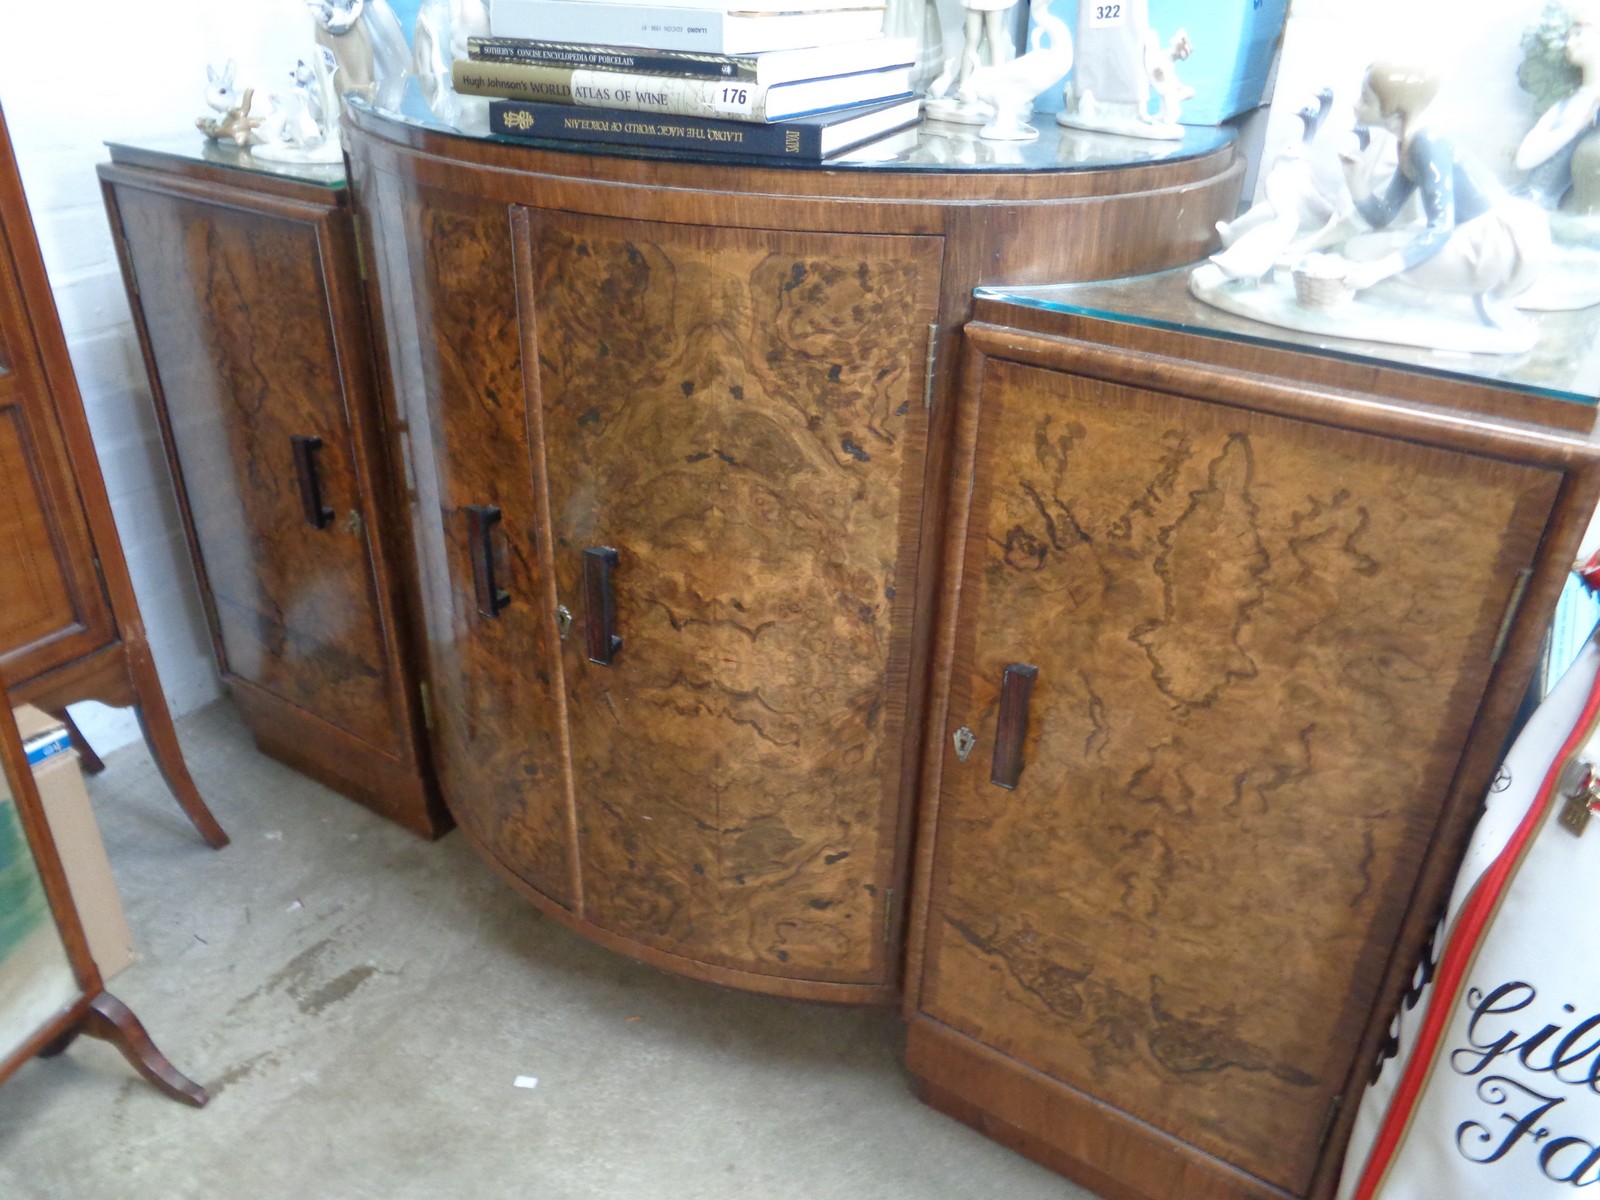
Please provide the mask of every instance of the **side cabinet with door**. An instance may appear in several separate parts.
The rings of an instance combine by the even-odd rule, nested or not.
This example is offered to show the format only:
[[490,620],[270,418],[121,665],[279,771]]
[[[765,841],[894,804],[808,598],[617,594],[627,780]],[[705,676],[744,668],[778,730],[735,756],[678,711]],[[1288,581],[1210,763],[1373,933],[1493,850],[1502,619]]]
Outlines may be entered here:
[[1400,993],[1446,895],[1465,831],[1488,784],[1517,698],[1600,484],[1600,454],[1589,437],[1445,407],[1474,399],[1492,409],[1496,389],[984,300],[967,339],[955,496],[936,669],[940,682],[925,766],[917,913],[908,983],[909,1064],[928,1100],[1113,1198],[1249,1200],[1330,1195],[1351,1116]]
[[259,747],[425,837],[450,827],[425,766],[421,702],[399,614],[403,593],[385,536],[389,491],[353,222],[339,167],[273,169],[197,138],[177,151],[115,145],[99,172],[221,671]]
[[[898,992],[912,797],[919,760],[939,505],[945,474],[952,336],[984,272],[1107,271],[1116,254],[1175,264],[1198,252],[1237,193],[1233,149],[1207,134],[1174,161],[1132,171],[834,172],[574,153],[439,135],[355,109],[349,131],[354,182],[370,237],[392,395],[389,428],[403,466],[440,785],[469,842],[544,911],[599,942],[670,970],[753,990],[831,1001],[889,1002]],[[1055,237],[1062,225],[1111,230],[1132,221],[1148,210],[1165,239]]]

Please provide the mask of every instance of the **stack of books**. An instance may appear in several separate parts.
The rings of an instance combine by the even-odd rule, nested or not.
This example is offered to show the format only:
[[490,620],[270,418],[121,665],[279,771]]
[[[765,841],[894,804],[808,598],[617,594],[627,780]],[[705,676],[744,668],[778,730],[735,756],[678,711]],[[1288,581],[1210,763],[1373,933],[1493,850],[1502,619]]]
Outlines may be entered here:
[[911,84],[915,39],[883,37],[883,0],[495,0],[491,10],[491,37],[469,39],[468,58],[453,63],[453,86],[459,94],[490,97],[490,131],[510,137],[608,143],[815,162],[912,124],[919,118],[919,103]]

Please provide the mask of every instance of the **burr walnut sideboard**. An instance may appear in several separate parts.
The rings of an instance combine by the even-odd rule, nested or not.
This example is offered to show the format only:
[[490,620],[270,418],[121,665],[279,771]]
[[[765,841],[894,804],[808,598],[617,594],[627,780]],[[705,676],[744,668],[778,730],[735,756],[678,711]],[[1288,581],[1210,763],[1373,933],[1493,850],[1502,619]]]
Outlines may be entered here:
[[426,768],[421,695],[409,653],[395,551],[387,542],[394,530],[357,244],[342,166],[275,166],[195,135],[168,145],[114,145],[99,173],[221,673],[260,748],[420,834],[435,837],[451,826]]
[[545,912],[602,943],[673,971],[759,991],[834,1001],[889,1002],[898,994],[901,934],[960,328],[977,284],[1103,277],[1192,261],[1237,202],[1242,164],[1226,131],[1201,130],[1170,146],[1049,131],[1032,147],[999,147],[926,127],[824,168],[588,151],[456,136],[359,109],[347,123],[348,157],[381,310],[390,434],[403,477],[436,766],[443,794],[468,841]]
[[[469,844],[542,911],[604,945],[689,976],[783,996],[906,1006],[909,1066],[926,1100],[1117,1200],[1327,1200],[1363,1081],[1450,881],[1600,482],[1591,403],[1538,354],[1486,379],[1483,362],[1316,344],[1198,309],[1171,268],[1201,258],[1237,201],[1242,165],[1223,132],[1149,145],[1056,129],[1020,148],[929,125],[822,168],[470,139],[356,106],[347,123],[350,193],[159,163],[122,147],[105,170],[222,658],[246,707],[285,731],[316,721],[412,770],[424,735],[443,799]],[[281,658],[305,637],[296,612],[357,639],[309,656],[310,679],[292,682]],[[366,387],[352,273],[364,260],[381,401]],[[297,581],[327,570],[320,607],[297,608]],[[198,481],[249,521],[201,515]],[[332,686],[351,669],[370,694]]]
[[[200,795],[187,769],[150,651],[3,118],[0,113],[0,555],[0,674],[16,703],[29,702],[64,718],[68,704],[89,699],[134,708],[156,765],[190,821],[210,846],[222,848],[229,840]],[[85,763],[99,765],[85,745]]]

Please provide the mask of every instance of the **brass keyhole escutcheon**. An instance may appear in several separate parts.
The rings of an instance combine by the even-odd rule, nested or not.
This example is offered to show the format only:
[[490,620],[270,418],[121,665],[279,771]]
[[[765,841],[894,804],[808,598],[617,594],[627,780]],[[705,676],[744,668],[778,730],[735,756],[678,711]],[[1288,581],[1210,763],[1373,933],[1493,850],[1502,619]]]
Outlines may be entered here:
[[572,624],[573,618],[571,611],[564,605],[558,605],[556,611],[559,639],[566,641]]
[[363,520],[359,512],[351,509],[344,522],[344,531],[349,535],[360,536],[363,531]]
[[953,736],[954,747],[959,762],[965,763],[976,744],[977,738],[967,726],[961,726]]

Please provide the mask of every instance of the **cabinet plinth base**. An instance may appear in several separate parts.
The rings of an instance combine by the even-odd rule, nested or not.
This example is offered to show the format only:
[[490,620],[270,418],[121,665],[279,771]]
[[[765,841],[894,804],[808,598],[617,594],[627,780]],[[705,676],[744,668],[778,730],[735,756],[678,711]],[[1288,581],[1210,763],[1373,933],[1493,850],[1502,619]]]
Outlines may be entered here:
[[1158,1130],[997,1053],[924,1016],[915,1015],[908,1030],[907,1063],[922,1101],[1036,1162],[1082,1184],[1104,1200],[1291,1200],[1291,1194],[1244,1174]]
[[247,725],[258,750],[425,839],[435,840],[453,828],[453,823],[428,778],[298,708],[237,679],[228,680],[230,692]]
[[892,984],[862,984],[792,978],[729,968],[662,951],[610,931],[582,918],[535,888],[505,865],[490,846],[461,826],[459,836],[506,881],[541,912],[589,940],[608,949],[673,974],[750,992],[817,1002],[885,1007],[898,1003],[900,991]]

